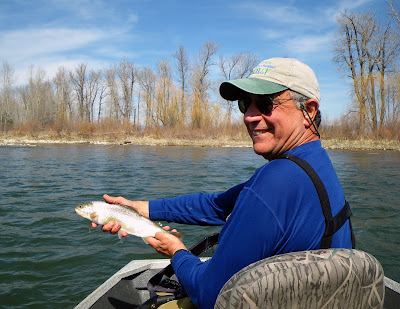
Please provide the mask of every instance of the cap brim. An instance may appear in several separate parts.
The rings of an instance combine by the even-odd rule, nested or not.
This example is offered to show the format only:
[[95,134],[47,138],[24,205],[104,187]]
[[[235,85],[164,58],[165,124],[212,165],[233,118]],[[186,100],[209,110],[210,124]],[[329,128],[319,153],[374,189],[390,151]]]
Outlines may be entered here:
[[249,93],[261,95],[278,93],[289,88],[266,80],[255,78],[245,78],[243,79],[239,79],[227,81],[222,83],[219,90],[221,96],[225,99],[230,101],[234,101],[239,99],[243,97],[244,93]]

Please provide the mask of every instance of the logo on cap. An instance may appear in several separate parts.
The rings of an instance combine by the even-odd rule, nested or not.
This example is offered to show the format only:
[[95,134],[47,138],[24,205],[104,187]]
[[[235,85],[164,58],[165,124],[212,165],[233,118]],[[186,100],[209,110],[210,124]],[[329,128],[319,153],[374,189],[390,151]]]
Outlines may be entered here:
[[251,74],[256,74],[265,75],[272,69],[277,68],[274,66],[270,65],[270,62],[265,62],[263,61],[257,66],[253,69]]

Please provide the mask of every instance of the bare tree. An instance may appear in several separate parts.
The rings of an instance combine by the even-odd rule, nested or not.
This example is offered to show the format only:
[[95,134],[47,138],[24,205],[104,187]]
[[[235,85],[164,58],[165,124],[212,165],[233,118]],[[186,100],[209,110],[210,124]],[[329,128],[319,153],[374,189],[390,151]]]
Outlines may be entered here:
[[155,88],[156,78],[153,70],[148,67],[143,67],[138,76],[138,79],[141,90],[142,90],[145,102],[145,127],[152,127],[154,123],[154,118],[153,111],[154,113],[153,100],[153,96]]
[[87,71],[87,63],[82,63],[75,68],[75,73],[70,72],[70,78],[72,82],[76,95],[77,99],[78,111],[78,118],[80,121],[85,120],[90,122],[94,122],[94,107],[98,97],[102,76],[102,70],[93,70]]
[[87,83],[85,89],[85,102],[84,102],[86,118],[89,122],[93,122],[94,120],[94,108],[96,100],[97,100],[101,85],[102,71],[100,70],[94,71],[96,70],[91,70],[88,75],[88,78]]
[[87,74],[86,72],[87,68],[87,64],[85,63],[81,63],[76,67],[75,72],[75,73],[70,72],[70,76],[76,95],[77,99],[78,111],[78,117],[80,121],[84,120],[85,114],[85,102],[86,96],[85,89],[87,81]]
[[[400,92],[399,94],[400,85],[394,86],[400,79],[396,74],[390,77],[390,83],[389,90],[385,92],[383,84],[385,80],[387,66],[395,61],[399,54],[400,44],[399,30],[400,26],[400,1],[387,0],[389,9],[389,13],[397,27],[397,32],[387,27],[382,44],[385,48],[388,44],[388,51],[384,48],[378,67],[381,81],[382,79],[381,90],[381,101],[383,102],[381,106],[381,124],[386,117],[385,110],[389,113],[392,112],[392,116],[389,122],[393,123],[395,119],[399,120],[400,106],[399,108]],[[391,96],[391,99],[385,100],[384,95],[386,92],[388,96]],[[392,102],[391,106],[385,106],[385,102]],[[394,69],[391,71],[395,72],[398,71]]]
[[28,71],[29,77],[29,81],[26,93],[28,94],[24,103],[25,109],[25,119],[37,121],[39,124],[44,125],[52,124],[56,121],[57,109],[57,105],[55,102],[51,84],[45,77],[46,73],[44,70],[39,68],[35,70],[33,66],[30,66]]
[[210,67],[215,64],[211,61],[213,56],[218,50],[220,46],[216,43],[210,41],[205,43],[199,53],[195,58],[195,64],[193,70],[192,83],[194,89],[198,90],[200,97],[203,102],[207,93],[210,87],[209,75],[210,71]]
[[72,97],[72,88],[71,81],[69,73],[64,66],[59,67],[55,77],[53,79],[53,83],[55,90],[55,96],[56,104],[58,104],[58,110],[57,117],[59,122],[64,125],[67,121],[68,117],[72,120],[73,116]]
[[102,76],[99,82],[99,93],[98,110],[98,114],[97,121],[99,122],[101,118],[102,114],[102,110],[103,104],[104,99],[108,96],[107,89],[108,89],[107,84],[106,77],[105,79],[104,74],[102,74]]
[[348,13],[344,11],[338,18],[339,28],[335,42],[334,57],[334,62],[345,71],[348,76],[352,79],[354,92],[357,99],[359,115],[360,129],[361,135],[364,135],[366,126],[368,91],[368,82],[369,82],[376,64],[376,61],[371,50],[371,42],[376,30],[375,15],[371,13],[363,14]]
[[387,71],[393,64],[395,59],[398,54],[400,45],[396,34],[392,29],[389,23],[382,25],[377,22],[374,13],[349,13],[345,12],[338,18],[339,28],[335,43],[334,56],[334,60],[337,64],[353,80],[353,89],[356,99],[359,114],[360,134],[364,136],[368,124],[370,124],[372,132],[376,135],[383,127],[385,119],[385,114],[387,110],[385,106],[386,100],[385,96],[387,92],[385,85]]
[[15,78],[14,74],[14,69],[7,61],[3,61],[0,70],[0,79],[1,77],[0,84],[0,125],[7,124],[13,124],[17,117],[16,110],[17,109],[14,88]]
[[120,116],[119,98],[118,87],[116,79],[115,66],[111,66],[106,72],[106,76],[108,92],[108,116],[112,119],[119,120]]
[[387,123],[389,127],[395,128],[395,123],[399,124],[400,114],[400,76],[395,73],[387,74],[386,82],[385,111],[386,109],[385,118]]
[[[253,53],[249,52],[241,52],[241,53],[233,55],[230,57],[225,57],[222,55],[220,55],[219,60],[219,67],[221,74],[225,80],[229,80],[242,78],[249,74],[252,69],[256,66],[260,59]],[[233,102],[226,100],[227,112],[227,121],[230,125],[232,116],[233,106]]]
[[119,82],[122,93],[122,101],[120,105],[119,104],[120,111],[122,115],[125,122],[129,122],[133,111],[135,113],[133,102],[133,92],[136,75],[136,69],[132,61],[124,57],[121,62],[115,67],[115,71],[119,78]]
[[387,0],[388,5],[389,9],[389,13],[392,17],[393,21],[395,22],[398,27],[400,27],[400,5],[399,1]]
[[200,128],[205,120],[207,121],[208,110],[207,93],[210,87],[210,81],[209,79],[210,67],[215,64],[212,62],[212,58],[219,48],[219,44],[210,41],[205,43],[197,56],[196,55],[192,75],[193,99],[192,112],[192,125]]
[[398,32],[393,29],[390,25],[390,23],[388,23],[384,26],[383,31],[380,31],[380,35],[377,41],[378,45],[377,64],[379,89],[380,97],[380,107],[379,118],[380,130],[382,130],[386,116],[387,109],[385,105],[386,101],[386,94],[388,93],[386,85],[386,78],[388,71],[394,71],[394,65],[400,51],[400,42]]
[[181,96],[180,99],[180,115],[184,116],[186,113],[186,109],[187,105],[185,101],[185,95],[187,88],[187,82],[189,70],[189,62],[187,54],[183,46],[181,45],[180,45],[177,52],[172,56],[177,60],[176,67],[178,74],[178,81],[180,85]]
[[155,117],[162,125],[167,126],[173,126],[176,121],[172,120],[172,123],[170,120],[171,98],[172,78],[172,74],[169,62],[167,59],[162,59],[157,65],[157,70],[156,93],[155,104],[154,108],[155,112]]

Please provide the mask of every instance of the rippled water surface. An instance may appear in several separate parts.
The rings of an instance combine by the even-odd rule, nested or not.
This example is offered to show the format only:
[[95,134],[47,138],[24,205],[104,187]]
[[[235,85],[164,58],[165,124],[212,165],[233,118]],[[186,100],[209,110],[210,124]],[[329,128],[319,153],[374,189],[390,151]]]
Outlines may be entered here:
[[[0,147],[0,217],[0,307],[11,308],[69,308],[77,304],[93,290],[132,259],[159,258],[141,239],[130,236],[121,244],[117,237],[96,229],[89,233],[87,221],[77,216],[74,211],[75,205],[92,200],[101,200],[102,194],[119,195],[138,200],[155,199],[196,192],[220,192],[248,179],[265,161],[247,148],[211,148],[71,145],[48,145],[35,147]],[[370,252],[380,260],[388,277],[400,281],[400,206],[398,201],[400,190],[400,152],[330,151],[329,154],[334,164],[354,213],[353,223],[356,233],[358,249]],[[189,246],[217,229],[179,225],[178,229],[184,234],[184,242]]]

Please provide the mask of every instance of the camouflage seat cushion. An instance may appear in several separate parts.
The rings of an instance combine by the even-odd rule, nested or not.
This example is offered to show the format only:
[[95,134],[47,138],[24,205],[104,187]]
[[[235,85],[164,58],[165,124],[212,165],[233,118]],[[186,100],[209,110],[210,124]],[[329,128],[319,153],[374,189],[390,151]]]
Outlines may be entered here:
[[296,252],[274,256],[252,264],[238,272],[225,284],[220,292],[215,305],[215,309],[242,308],[361,308],[383,308],[384,294],[384,275],[382,267],[375,257],[363,251],[344,249],[320,249],[320,250]]

